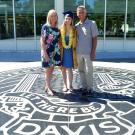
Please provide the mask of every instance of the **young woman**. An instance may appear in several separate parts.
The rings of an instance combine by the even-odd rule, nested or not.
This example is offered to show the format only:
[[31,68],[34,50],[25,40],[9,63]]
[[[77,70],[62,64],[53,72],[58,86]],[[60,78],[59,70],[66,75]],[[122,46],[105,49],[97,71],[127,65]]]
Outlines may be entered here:
[[76,68],[77,67],[76,52],[76,33],[75,29],[73,25],[73,13],[70,11],[68,11],[63,13],[65,17],[63,24],[61,27],[60,31],[61,33],[61,51],[62,67],[62,72],[64,83],[64,87],[63,91],[66,92],[69,90],[72,91],[73,89],[72,83],[73,79],[73,73],[72,68]]
[[44,24],[41,30],[41,51],[42,63],[42,67],[46,68],[45,69],[45,90],[47,93],[47,94],[52,96],[54,95],[54,91],[52,90],[51,83],[50,85],[52,75],[54,68],[54,66],[61,66],[61,62],[60,51],[58,44],[60,37],[60,32],[58,28],[57,27],[58,17],[56,11],[53,9],[49,11],[47,16],[47,20],[46,24]]

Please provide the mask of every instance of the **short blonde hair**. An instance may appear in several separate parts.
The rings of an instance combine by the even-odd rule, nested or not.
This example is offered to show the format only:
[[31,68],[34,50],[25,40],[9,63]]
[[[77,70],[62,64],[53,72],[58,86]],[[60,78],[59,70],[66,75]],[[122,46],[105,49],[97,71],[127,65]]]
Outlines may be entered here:
[[56,13],[57,18],[56,27],[58,24],[58,16],[56,10],[53,9],[49,10],[49,11],[47,15],[47,19],[46,24],[50,26],[51,26],[51,22],[50,17],[52,13]]

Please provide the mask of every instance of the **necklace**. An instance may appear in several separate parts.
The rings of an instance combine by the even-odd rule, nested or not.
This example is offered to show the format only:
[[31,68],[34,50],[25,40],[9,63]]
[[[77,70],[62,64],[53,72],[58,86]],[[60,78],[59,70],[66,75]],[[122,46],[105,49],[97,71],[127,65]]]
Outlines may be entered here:
[[62,42],[62,46],[66,49],[67,49],[71,48],[73,39],[73,29],[70,29],[69,32],[69,43],[67,44],[66,45],[65,38],[66,33],[64,29],[61,30]]

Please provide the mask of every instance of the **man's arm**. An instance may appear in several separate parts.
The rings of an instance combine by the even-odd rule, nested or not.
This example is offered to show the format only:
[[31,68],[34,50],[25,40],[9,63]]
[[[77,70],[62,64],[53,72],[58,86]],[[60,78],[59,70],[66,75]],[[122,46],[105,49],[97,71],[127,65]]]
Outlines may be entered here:
[[96,56],[96,52],[97,42],[97,36],[92,38],[92,42],[91,55],[90,53],[91,60],[95,60]]

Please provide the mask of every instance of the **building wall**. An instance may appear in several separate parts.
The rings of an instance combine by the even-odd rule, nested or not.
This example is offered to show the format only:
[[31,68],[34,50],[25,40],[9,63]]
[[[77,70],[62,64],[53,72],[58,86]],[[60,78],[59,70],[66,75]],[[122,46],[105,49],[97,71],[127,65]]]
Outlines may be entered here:
[[76,15],[76,7],[81,4],[83,4],[86,6],[88,14],[88,18],[92,19],[96,21],[99,31],[97,51],[100,52],[116,52],[135,51],[135,11],[134,13],[135,5],[135,0],[122,0],[124,1],[118,0],[50,0],[17,0],[19,1],[13,0],[8,0],[2,1],[0,0],[0,51],[39,51],[40,49],[39,40],[41,27],[46,21],[47,12],[51,9],[56,9],[59,19],[59,26],[61,25],[63,20],[63,16],[62,12],[65,10],[72,10],[75,16],[74,23],[78,22]]

